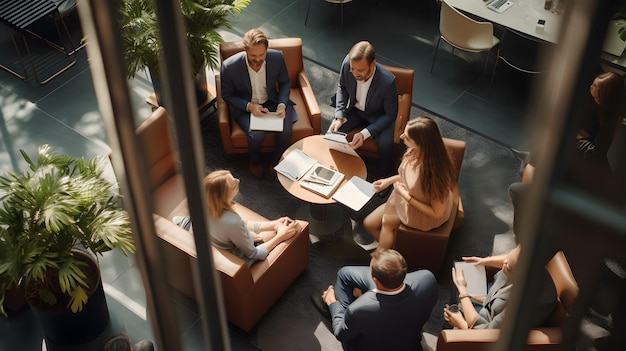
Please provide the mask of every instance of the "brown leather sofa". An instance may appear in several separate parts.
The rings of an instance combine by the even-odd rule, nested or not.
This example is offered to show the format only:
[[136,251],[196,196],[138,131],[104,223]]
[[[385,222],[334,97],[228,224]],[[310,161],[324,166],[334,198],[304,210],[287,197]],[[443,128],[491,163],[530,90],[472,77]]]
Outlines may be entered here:
[[449,238],[453,229],[457,228],[462,222],[464,217],[464,213],[461,200],[458,189],[458,181],[461,167],[464,156],[466,145],[464,141],[446,138],[442,138],[451,158],[455,176],[453,190],[453,204],[450,218],[441,226],[428,231],[423,231],[413,228],[401,224],[398,229],[394,248],[401,253],[405,257],[410,271],[422,269],[427,269],[437,275],[440,271],[444,260],[448,244]]
[[[562,337],[562,332],[560,326],[567,314],[571,311],[579,290],[578,286],[563,252],[558,252],[546,266],[555,284],[558,298],[558,304],[552,314],[547,327],[535,328],[530,330],[527,341],[529,351],[559,350]],[[441,331],[437,344],[437,351],[461,351],[491,350],[494,342],[498,340],[500,333],[500,329],[475,329],[463,330],[449,329]]]
[[[321,112],[303,66],[302,42],[300,38],[269,39],[269,48],[282,51],[287,65],[291,83],[290,99],[295,103],[294,108],[299,119],[293,124],[291,144],[308,136],[320,134],[321,130]],[[217,92],[217,108],[220,132],[225,152],[231,154],[249,153],[246,133],[230,117],[228,105],[221,97],[220,75],[216,73],[215,80]],[[225,42],[220,45],[220,57],[222,61],[231,56],[243,50],[242,41],[236,42]],[[272,133],[266,136],[262,148],[262,152],[272,152],[274,148],[274,137]]]
[[[186,196],[182,176],[178,171],[178,160],[169,123],[169,117],[163,107],[159,107],[151,116],[138,127],[137,135],[144,149],[144,157],[148,166],[154,211],[155,224],[157,235],[161,238],[168,265],[167,279],[171,286],[195,300],[195,292],[190,261],[197,257],[193,235],[174,224],[171,220],[175,215],[188,215]],[[212,254],[215,267],[220,273],[224,304],[228,321],[246,331],[251,330],[262,317],[307,266],[309,261],[309,227],[307,222],[298,221],[303,230],[292,238],[279,244],[271,251],[266,260],[257,262],[250,267],[240,258],[227,251],[212,247]],[[262,221],[267,219],[241,205],[236,205],[236,211],[246,220]]]

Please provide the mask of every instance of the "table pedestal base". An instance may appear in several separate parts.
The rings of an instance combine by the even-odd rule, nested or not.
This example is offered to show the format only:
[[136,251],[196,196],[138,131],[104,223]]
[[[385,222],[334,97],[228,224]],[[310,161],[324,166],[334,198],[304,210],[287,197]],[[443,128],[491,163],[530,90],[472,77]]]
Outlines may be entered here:
[[346,214],[339,210],[334,210],[328,211],[328,204],[309,204],[297,210],[296,214],[296,218],[305,220],[309,222],[309,231],[312,235],[319,236],[326,236],[337,232],[342,226],[346,218]]

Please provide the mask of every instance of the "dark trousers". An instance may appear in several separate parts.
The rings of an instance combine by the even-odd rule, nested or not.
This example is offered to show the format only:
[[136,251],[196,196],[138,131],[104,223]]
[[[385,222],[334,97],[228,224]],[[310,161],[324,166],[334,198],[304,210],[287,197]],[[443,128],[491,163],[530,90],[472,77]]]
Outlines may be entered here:
[[[236,121],[244,131],[247,131],[247,137],[250,159],[254,163],[261,163],[261,148],[267,133],[274,133],[274,138],[275,142],[274,149],[274,153],[272,159],[272,164],[277,164],[284,152],[290,145],[292,133],[293,117],[294,111],[293,106],[288,104],[285,111],[286,115],[283,122],[283,132],[270,132],[254,130],[250,130],[250,113],[245,111],[234,117]],[[268,101],[262,105],[271,111],[275,111],[277,107],[276,103]]]
[[[377,146],[378,153],[377,164],[377,172],[374,172],[375,178],[378,179],[387,177],[395,173],[395,161],[393,157],[394,145],[394,122],[375,136],[372,134]],[[370,123],[366,118],[365,113],[357,109],[353,109],[348,115],[347,121],[339,128],[339,132],[348,133],[355,129],[362,127],[367,127]]]

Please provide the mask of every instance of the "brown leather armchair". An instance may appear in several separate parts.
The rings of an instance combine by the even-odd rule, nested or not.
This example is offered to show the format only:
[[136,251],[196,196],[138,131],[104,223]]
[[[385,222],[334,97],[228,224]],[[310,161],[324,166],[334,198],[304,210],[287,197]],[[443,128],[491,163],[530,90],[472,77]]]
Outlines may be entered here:
[[[558,303],[547,324],[551,326],[531,329],[527,340],[528,346],[525,350],[559,350],[562,334],[560,326],[563,320],[572,309],[575,300],[578,294],[579,288],[563,252],[559,251],[546,266],[555,284],[558,298]],[[498,340],[500,333],[500,329],[473,329],[465,330],[449,329],[441,331],[437,344],[437,351],[461,351],[490,350],[494,342]]]
[[[188,214],[186,195],[182,176],[178,171],[178,160],[166,110],[160,106],[151,116],[138,127],[137,135],[142,145],[149,174],[149,181],[154,209],[155,224],[157,235],[161,238],[169,269],[166,273],[170,285],[190,298],[195,299],[195,292],[190,261],[196,258],[195,242],[192,234],[174,224],[171,219],[175,216]],[[265,260],[257,262],[250,267],[240,258],[227,251],[212,247],[212,254],[215,267],[220,274],[224,305],[228,320],[245,331],[250,331],[262,317],[307,266],[309,261],[309,224],[304,221],[298,221],[303,230],[292,238],[276,246]],[[263,221],[267,219],[241,205],[236,205],[235,210],[244,220]]]
[[458,180],[466,146],[465,141],[443,138],[446,147],[450,155],[454,171],[453,200],[453,205],[449,220],[439,227],[428,231],[423,231],[400,224],[399,229],[398,227],[394,248],[404,256],[407,262],[409,270],[427,269],[437,275],[440,271],[442,266],[451,232],[461,224],[464,217],[464,213],[461,200],[458,189]]
[[[282,51],[287,65],[291,83],[290,99],[295,103],[294,109],[299,119],[293,124],[291,143],[293,143],[308,136],[320,134],[321,130],[321,112],[303,66],[302,47],[302,40],[298,38],[269,39],[269,48]],[[249,153],[246,132],[241,129],[239,125],[230,118],[228,104],[222,99],[219,73],[214,78],[217,90],[217,108],[220,131],[225,152],[229,154]],[[231,56],[243,50],[242,41],[236,42],[225,42],[220,45],[220,57],[222,61]],[[267,134],[262,147],[262,152],[271,152],[274,148],[274,138],[273,134]]]
[[[400,142],[400,136],[403,132],[410,117],[410,112],[412,101],[412,95],[414,76],[414,70],[412,69],[383,65],[381,65],[390,71],[396,78],[396,83],[398,91],[398,112],[395,123],[394,130],[394,161],[398,156]],[[373,138],[368,138],[357,151],[362,157],[377,158],[377,145]],[[349,141],[355,133],[359,132],[363,128],[359,128],[350,132],[348,139]]]

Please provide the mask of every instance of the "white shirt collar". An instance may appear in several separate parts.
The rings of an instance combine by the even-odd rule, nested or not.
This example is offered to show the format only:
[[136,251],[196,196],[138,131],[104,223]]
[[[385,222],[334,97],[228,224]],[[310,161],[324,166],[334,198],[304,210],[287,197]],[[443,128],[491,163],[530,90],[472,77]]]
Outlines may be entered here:
[[385,295],[395,295],[399,294],[405,290],[406,285],[404,282],[401,287],[399,289],[392,291],[383,291],[376,289],[376,288],[372,290],[373,292]]

